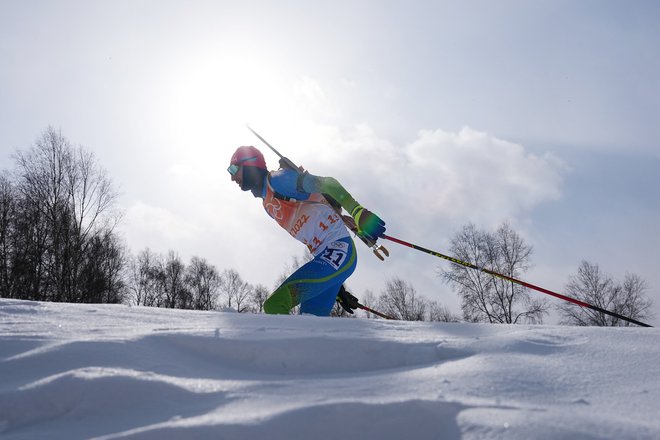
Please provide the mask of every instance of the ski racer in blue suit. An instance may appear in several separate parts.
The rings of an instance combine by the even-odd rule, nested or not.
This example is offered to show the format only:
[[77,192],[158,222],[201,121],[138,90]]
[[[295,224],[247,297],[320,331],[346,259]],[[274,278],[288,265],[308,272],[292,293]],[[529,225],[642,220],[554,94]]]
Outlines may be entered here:
[[379,217],[356,202],[337,180],[331,177],[322,177],[287,168],[269,172],[262,154],[256,147],[244,146],[238,148],[232,157],[228,170],[233,181],[237,183],[243,191],[251,191],[254,196],[262,199],[265,212],[292,236],[307,246],[314,258],[290,275],[268,298],[264,304],[264,311],[269,314],[287,314],[300,303],[300,313],[321,316],[329,316],[341,286],[356,268],[357,256],[354,243],[341,216],[341,208],[345,209],[354,218],[358,234],[375,242],[385,231],[385,224]]

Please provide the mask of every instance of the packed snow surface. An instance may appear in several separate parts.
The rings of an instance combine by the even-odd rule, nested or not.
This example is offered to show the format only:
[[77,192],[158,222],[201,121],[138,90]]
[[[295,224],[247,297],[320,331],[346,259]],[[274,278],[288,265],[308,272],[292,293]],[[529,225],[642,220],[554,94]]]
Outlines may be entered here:
[[33,439],[343,439],[660,439],[660,333],[657,329],[426,323],[359,319],[320,318],[311,316],[276,316],[173,310],[112,305],[73,305],[0,299],[0,437],[4,440]]

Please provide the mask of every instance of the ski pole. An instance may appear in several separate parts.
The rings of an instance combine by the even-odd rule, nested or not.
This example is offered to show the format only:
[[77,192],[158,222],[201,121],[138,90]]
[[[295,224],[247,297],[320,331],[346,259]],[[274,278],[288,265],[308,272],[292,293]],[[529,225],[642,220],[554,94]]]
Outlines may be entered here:
[[652,327],[652,326],[639,321],[585,302],[580,300],[563,295],[526,282],[493,271],[462,260],[445,255],[399,239],[388,235],[382,235],[381,237],[399,244],[449,261],[456,264],[483,272],[491,275],[523,286],[572,303],[582,307],[588,308],[635,324],[644,327]]
[[245,126],[260,140],[267,146],[282,160],[292,169],[298,171],[300,170],[291,160],[285,157],[277,150],[262,137],[254,130],[248,125]]
[[387,315],[381,312],[379,312],[361,304],[362,303],[358,303],[357,306],[361,309],[367,312],[369,312],[383,318],[390,320],[396,320],[398,319],[388,315]]

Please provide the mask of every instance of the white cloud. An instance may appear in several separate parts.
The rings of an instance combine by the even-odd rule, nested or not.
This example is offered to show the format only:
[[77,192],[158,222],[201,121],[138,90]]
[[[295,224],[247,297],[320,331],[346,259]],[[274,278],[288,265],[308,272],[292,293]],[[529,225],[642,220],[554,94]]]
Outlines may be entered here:
[[417,192],[416,196],[420,203],[426,200],[425,206],[440,217],[464,222],[471,221],[491,225],[507,218],[529,215],[531,209],[540,203],[561,197],[562,165],[558,160],[548,155],[540,156],[530,153],[521,145],[499,139],[492,135],[465,127],[458,134],[440,130],[420,132],[417,139],[405,147],[405,156],[409,165],[405,171],[413,176],[410,186],[405,191]]
[[319,131],[326,136],[319,139],[305,158],[309,172],[336,176],[358,201],[381,215],[395,231],[413,237],[434,236],[439,229],[445,236],[469,221],[485,227],[493,227],[505,220],[523,222],[540,203],[560,199],[564,167],[560,160],[548,154],[540,156],[527,151],[524,146],[498,138],[494,135],[466,127],[458,132],[440,130],[421,130],[412,142],[398,145],[381,138],[367,125],[360,125],[347,133],[331,130]]
[[318,81],[304,75],[294,87],[294,92],[299,96],[313,103],[318,103],[322,102],[326,100],[326,96],[322,88],[320,83]]
[[[177,245],[188,241],[200,233],[198,228],[186,218],[182,217],[163,207],[149,205],[141,201],[137,201],[127,208],[124,223],[124,233],[133,251],[137,252],[146,247],[162,252],[168,249],[173,249],[178,250]],[[161,249],[164,245],[167,249]]]

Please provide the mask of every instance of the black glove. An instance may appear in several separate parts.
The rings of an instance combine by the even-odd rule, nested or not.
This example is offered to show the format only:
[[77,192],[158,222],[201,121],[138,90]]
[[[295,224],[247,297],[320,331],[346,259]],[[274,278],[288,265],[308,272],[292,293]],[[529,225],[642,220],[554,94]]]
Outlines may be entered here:
[[341,285],[340,289],[337,296],[337,301],[346,312],[350,314],[355,313],[352,311],[359,307],[359,300],[345,289],[344,285]]
[[303,172],[304,170],[305,169],[301,166],[296,166],[291,160],[286,157],[281,157],[279,161],[280,170],[281,169],[290,169],[299,172]]
[[369,239],[374,241],[383,236],[386,229],[385,226],[385,222],[375,214],[359,205],[354,208],[351,214],[354,219],[358,229],[359,234]]

